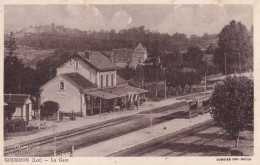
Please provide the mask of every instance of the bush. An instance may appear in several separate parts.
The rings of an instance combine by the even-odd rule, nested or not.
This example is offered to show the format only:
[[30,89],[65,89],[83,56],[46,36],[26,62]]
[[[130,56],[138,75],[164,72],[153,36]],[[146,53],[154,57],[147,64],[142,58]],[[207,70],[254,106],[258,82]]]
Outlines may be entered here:
[[15,111],[15,106],[9,105],[5,106],[4,107],[4,119],[6,120],[7,119],[11,120],[12,116],[12,115]]
[[41,112],[40,113],[41,117],[44,117],[53,116],[55,112],[56,113],[59,109],[59,104],[56,102],[51,101],[47,101],[43,103],[40,107]]
[[212,108],[212,112],[214,120],[219,123],[222,124],[225,129],[230,132],[239,139],[239,132],[243,130],[247,124],[253,123],[254,113],[253,105],[254,93],[254,86],[253,81],[243,76],[238,77],[234,76],[228,76],[224,81],[224,85],[217,85],[212,95],[210,102]]
[[74,112],[72,112],[70,118],[70,120],[76,120],[76,117]]
[[26,126],[28,123],[22,119],[14,119],[10,120],[6,120],[4,124],[4,131],[7,132],[21,132],[26,130]]

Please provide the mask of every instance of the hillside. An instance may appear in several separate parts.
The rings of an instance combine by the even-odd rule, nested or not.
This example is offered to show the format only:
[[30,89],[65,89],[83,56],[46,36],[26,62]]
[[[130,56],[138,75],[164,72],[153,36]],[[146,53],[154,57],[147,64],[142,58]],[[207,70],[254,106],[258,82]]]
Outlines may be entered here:
[[17,57],[22,60],[25,65],[26,66],[30,67],[35,68],[38,61],[42,60],[53,55],[54,51],[53,49],[45,50],[38,50],[31,48],[32,47],[22,45],[18,45],[18,49],[17,50],[18,54]]
[[215,34],[204,34],[203,36],[191,35],[189,39],[185,34],[176,33],[171,35],[166,33],[162,33],[151,31],[142,26],[116,32],[114,30],[108,31],[101,31],[97,32],[93,31],[82,31],[78,29],[70,29],[60,25],[50,24],[52,25],[41,26],[37,26],[23,29],[19,31],[15,32],[16,41],[19,46],[18,53],[19,51],[19,56],[24,62],[26,66],[35,67],[38,61],[46,58],[52,56],[55,50],[63,51],[63,53],[67,51],[74,51],[76,47],[76,51],[93,50],[104,52],[111,52],[115,48],[134,48],[138,43],[142,43],[147,49],[149,57],[155,57],[159,55],[168,54],[175,52],[183,52],[187,51],[189,46],[197,45],[202,49],[207,49],[212,42],[217,43],[219,37]]
[[115,30],[105,31],[84,31],[77,29],[73,29],[64,27],[64,26],[57,25],[53,24],[44,26],[37,26],[24,29],[15,33],[18,40],[18,44],[22,45],[26,45],[34,48],[35,49],[51,49],[62,48],[66,50],[71,50],[75,48],[75,44],[78,51],[89,49],[87,50],[97,50],[102,51],[111,50],[115,48],[133,48],[137,46],[137,44],[141,42],[147,49],[150,56],[157,56],[159,52],[172,52],[177,50],[182,51],[187,50],[188,46],[199,44],[206,48],[212,41],[218,40],[218,36],[215,34],[204,34],[203,36],[191,35],[191,37],[187,37],[186,34],[176,33],[171,35],[166,33],[162,33],[151,31],[143,26],[139,27],[135,27],[128,29],[121,30],[117,33]]

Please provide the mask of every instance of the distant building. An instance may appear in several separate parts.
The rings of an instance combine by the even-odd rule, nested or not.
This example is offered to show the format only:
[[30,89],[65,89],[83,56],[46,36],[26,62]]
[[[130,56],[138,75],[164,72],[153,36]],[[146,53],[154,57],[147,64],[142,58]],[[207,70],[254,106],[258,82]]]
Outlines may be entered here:
[[206,52],[205,50],[202,58],[203,63],[204,62],[206,62],[208,67],[211,66],[215,65],[214,64],[214,56],[213,54],[215,49],[217,49],[213,46],[216,44],[211,43],[211,44],[206,50]]
[[202,58],[202,61],[207,63],[208,68],[209,66],[213,66],[214,65],[213,61],[214,63],[213,58],[214,60],[213,55],[214,54],[204,54]]
[[15,111],[12,115],[12,119],[24,119],[26,121],[30,121],[32,118],[32,101],[30,95],[24,94],[4,94],[4,108],[8,109],[8,106],[11,106],[15,108]]
[[129,66],[131,68],[136,68],[138,64],[142,63],[146,60],[148,55],[147,56],[147,51],[145,47],[143,47],[141,43],[139,43],[136,48],[132,49],[122,48],[124,49],[113,49],[111,54],[110,61],[116,65],[122,68],[124,68],[127,66]]
[[69,113],[73,112],[81,116],[90,115],[114,110],[116,106],[126,105],[133,102],[133,100],[142,97],[142,94],[146,92],[145,90],[131,86],[124,80],[116,74],[119,67],[109,61],[110,60],[101,53],[97,51],[90,52],[89,50],[84,52],[75,52],[69,59],[56,69],[57,73],[56,77],[55,77],[45,84],[40,89],[41,103],[48,101],[53,101],[59,103],[61,112]]
[[113,49],[111,54],[110,61],[116,65],[121,68],[124,68],[131,65],[133,56],[133,49],[130,49],[124,48],[122,49]]

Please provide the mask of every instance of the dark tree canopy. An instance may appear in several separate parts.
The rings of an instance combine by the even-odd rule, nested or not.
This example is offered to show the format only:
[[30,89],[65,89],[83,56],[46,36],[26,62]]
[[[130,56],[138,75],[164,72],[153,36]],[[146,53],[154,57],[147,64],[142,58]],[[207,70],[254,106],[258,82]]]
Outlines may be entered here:
[[226,130],[230,132],[234,135],[238,135],[240,131],[244,129],[245,125],[253,122],[253,118],[254,114],[253,105],[254,94],[253,81],[243,76],[239,77],[234,76],[232,77],[228,76],[224,81],[224,84],[216,86],[211,98],[211,104],[213,116],[214,120],[223,125]]
[[4,108],[4,119],[6,120],[7,119],[11,120],[12,116],[12,115],[15,111],[16,107],[12,105],[5,105]]
[[225,54],[226,56],[226,72],[229,73],[233,73],[236,71],[248,71],[248,70],[253,68],[253,38],[252,32],[250,33],[245,26],[241,22],[237,22],[233,20],[227,25],[223,28],[219,34],[219,39],[218,43],[219,47],[215,56],[214,57],[214,61],[220,66],[222,71],[224,72],[225,68]]
[[23,72],[24,65],[20,59],[18,59],[16,55],[18,53],[15,53],[17,48],[16,45],[14,36],[12,32],[11,31],[10,35],[5,43],[5,48],[4,67],[4,92],[7,93],[19,93],[21,88],[22,70]]
[[40,113],[41,117],[46,117],[51,116],[55,113],[58,112],[59,108],[59,104],[56,102],[51,101],[47,101],[43,103],[40,107],[41,112]]
[[10,35],[8,35],[7,40],[5,42],[5,49],[4,53],[5,51],[5,56],[13,56],[17,55],[17,47],[18,49],[14,35],[14,34],[11,30]]
[[5,46],[6,54],[5,52],[4,63],[4,92],[7,93],[20,93],[35,94],[37,90],[37,88],[35,85],[36,81],[35,80],[35,72],[32,68],[26,67],[24,65],[21,59],[20,60],[17,56],[16,48],[17,49],[14,36],[12,32],[11,32],[9,37],[7,39]]

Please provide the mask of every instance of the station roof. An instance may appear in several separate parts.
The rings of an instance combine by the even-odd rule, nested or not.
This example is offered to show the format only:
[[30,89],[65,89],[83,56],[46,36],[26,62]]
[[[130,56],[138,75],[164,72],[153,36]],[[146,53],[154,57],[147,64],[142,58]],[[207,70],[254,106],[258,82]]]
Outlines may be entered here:
[[97,69],[101,71],[110,70],[115,70],[120,68],[118,67],[114,64],[110,62],[108,58],[101,53],[97,51],[90,51],[92,52],[87,52],[89,53],[89,57],[87,58],[86,59],[85,52],[77,52],[76,54],[80,57],[87,63],[91,64],[93,66]]
[[4,101],[5,105],[12,104],[24,105],[26,101],[30,96],[31,95],[23,94],[4,94]]
[[127,84],[123,84],[125,85],[121,85],[113,87],[99,89],[91,90],[85,90],[85,92],[84,93],[92,96],[97,97],[104,99],[110,99],[117,98],[125,96],[132,94],[137,94],[149,92],[147,90],[139,88],[134,87]]
[[81,90],[92,88],[96,88],[97,86],[85,78],[81,75],[77,73],[65,73],[67,74],[63,74],[62,77],[63,77],[77,87]]

